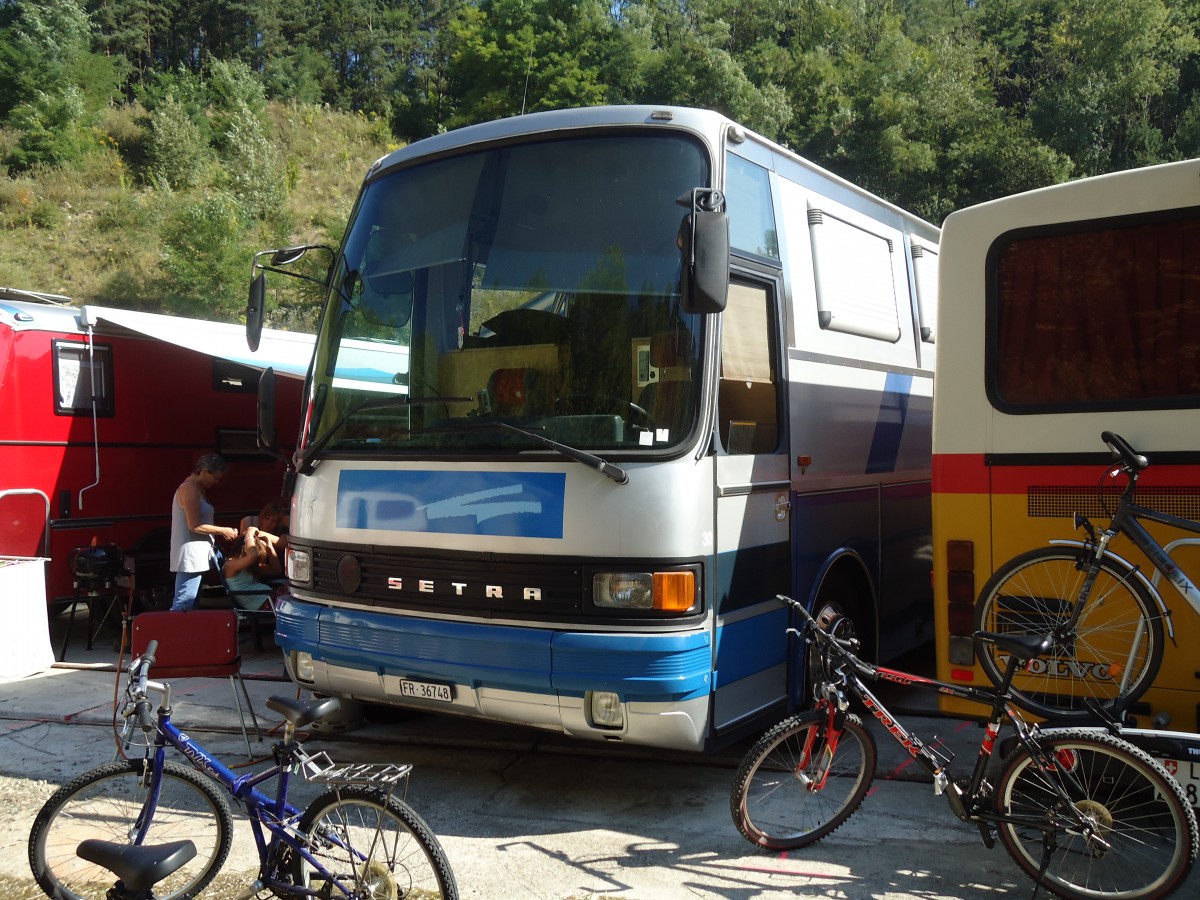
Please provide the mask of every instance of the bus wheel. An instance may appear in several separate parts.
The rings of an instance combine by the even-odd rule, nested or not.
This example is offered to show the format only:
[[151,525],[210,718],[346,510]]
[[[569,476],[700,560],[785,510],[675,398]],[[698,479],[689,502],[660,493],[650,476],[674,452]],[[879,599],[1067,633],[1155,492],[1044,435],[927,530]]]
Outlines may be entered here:
[[[857,638],[858,633],[853,620],[847,613],[845,608],[839,600],[825,599],[819,596],[812,612],[814,618],[827,633],[839,639],[846,640]],[[806,675],[809,688],[831,677],[833,673],[822,671],[821,653],[809,652],[806,659]]]
[[835,600],[823,601],[819,600],[814,610],[814,617],[825,631],[835,637],[842,640],[848,640],[857,638],[858,633],[853,619],[846,611],[841,603]]

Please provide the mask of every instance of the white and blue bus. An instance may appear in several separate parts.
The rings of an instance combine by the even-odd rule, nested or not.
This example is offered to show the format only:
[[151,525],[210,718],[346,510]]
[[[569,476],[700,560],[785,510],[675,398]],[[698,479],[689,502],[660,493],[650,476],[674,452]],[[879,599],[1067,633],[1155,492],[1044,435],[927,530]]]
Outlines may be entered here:
[[[768,723],[802,701],[803,668],[790,664],[781,591],[849,614],[870,655],[886,658],[931,638],[930,439],[939,230],[713,112],[678,108],[610,107],[540,113],[474,126],[421,141],[379,160],[368,173],[330,270],[298,447],[287,560],[290,592],[277,606],[277,636],[294,681],[319,693],[534,726],[592,740],[702,751]],[[309,247],[261,253],[255,268],[282,272]],[[252,281],[249,334],[262,324],[262,272]]]

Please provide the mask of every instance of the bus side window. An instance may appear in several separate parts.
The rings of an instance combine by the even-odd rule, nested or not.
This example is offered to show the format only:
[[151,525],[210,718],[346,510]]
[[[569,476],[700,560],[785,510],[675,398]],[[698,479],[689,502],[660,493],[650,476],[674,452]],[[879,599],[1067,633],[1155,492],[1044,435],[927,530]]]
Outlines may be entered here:
[[720,440],[729,454],[769,453],[775,450],[779,441],[776,367],[772,349],[775,331],[772,325],[770,294],[765,287],[731,282],[728,295],[728,305],[722,316],[721,369],[718,390],[718,424]]

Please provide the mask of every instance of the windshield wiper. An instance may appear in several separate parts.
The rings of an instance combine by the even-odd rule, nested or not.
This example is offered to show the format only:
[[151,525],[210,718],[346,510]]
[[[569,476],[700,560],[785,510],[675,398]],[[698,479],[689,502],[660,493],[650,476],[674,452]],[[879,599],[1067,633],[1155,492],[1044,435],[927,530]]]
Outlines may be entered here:
[[307,475],[312,472],[319,455],[332,439],[335,434],[352,418],[360,412],[390,408],[394,406],[416,406],[473,402],[472,398],[460,397],[431,397],[413,398],[405,395],[368,400],[351,408],[336,420],[330,428],[326,430],[316,442],[309,446],[296,451],[292,461],[298,475]]
[[544,435],[520,427],[504,421],[472,423],[472,427],[497,427],[509,430],[532,439],[567,457],[590,467],[610,478],[620,485],[628,484],[629,478],[628,473],[622,468],[586,451],[556,441]]

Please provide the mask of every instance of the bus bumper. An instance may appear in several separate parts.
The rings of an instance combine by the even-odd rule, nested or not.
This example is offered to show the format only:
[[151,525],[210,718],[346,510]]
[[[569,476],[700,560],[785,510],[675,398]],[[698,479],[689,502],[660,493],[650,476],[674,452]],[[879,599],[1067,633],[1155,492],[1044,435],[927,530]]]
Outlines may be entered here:
[[[651,633],[578,632],[541,628],[440,621],[400,615],[332,608],[284,596],[277,606],[276,641],[283,651],[290,676],[301,686],[323,694],[532,726],[588,740],[627,743],[685,750],[702,750],[708,732],[712,657],[711,637],[704,627],[681,632]],[[616,700],[620,709],[620,724],[600,723],[594,709]]]

